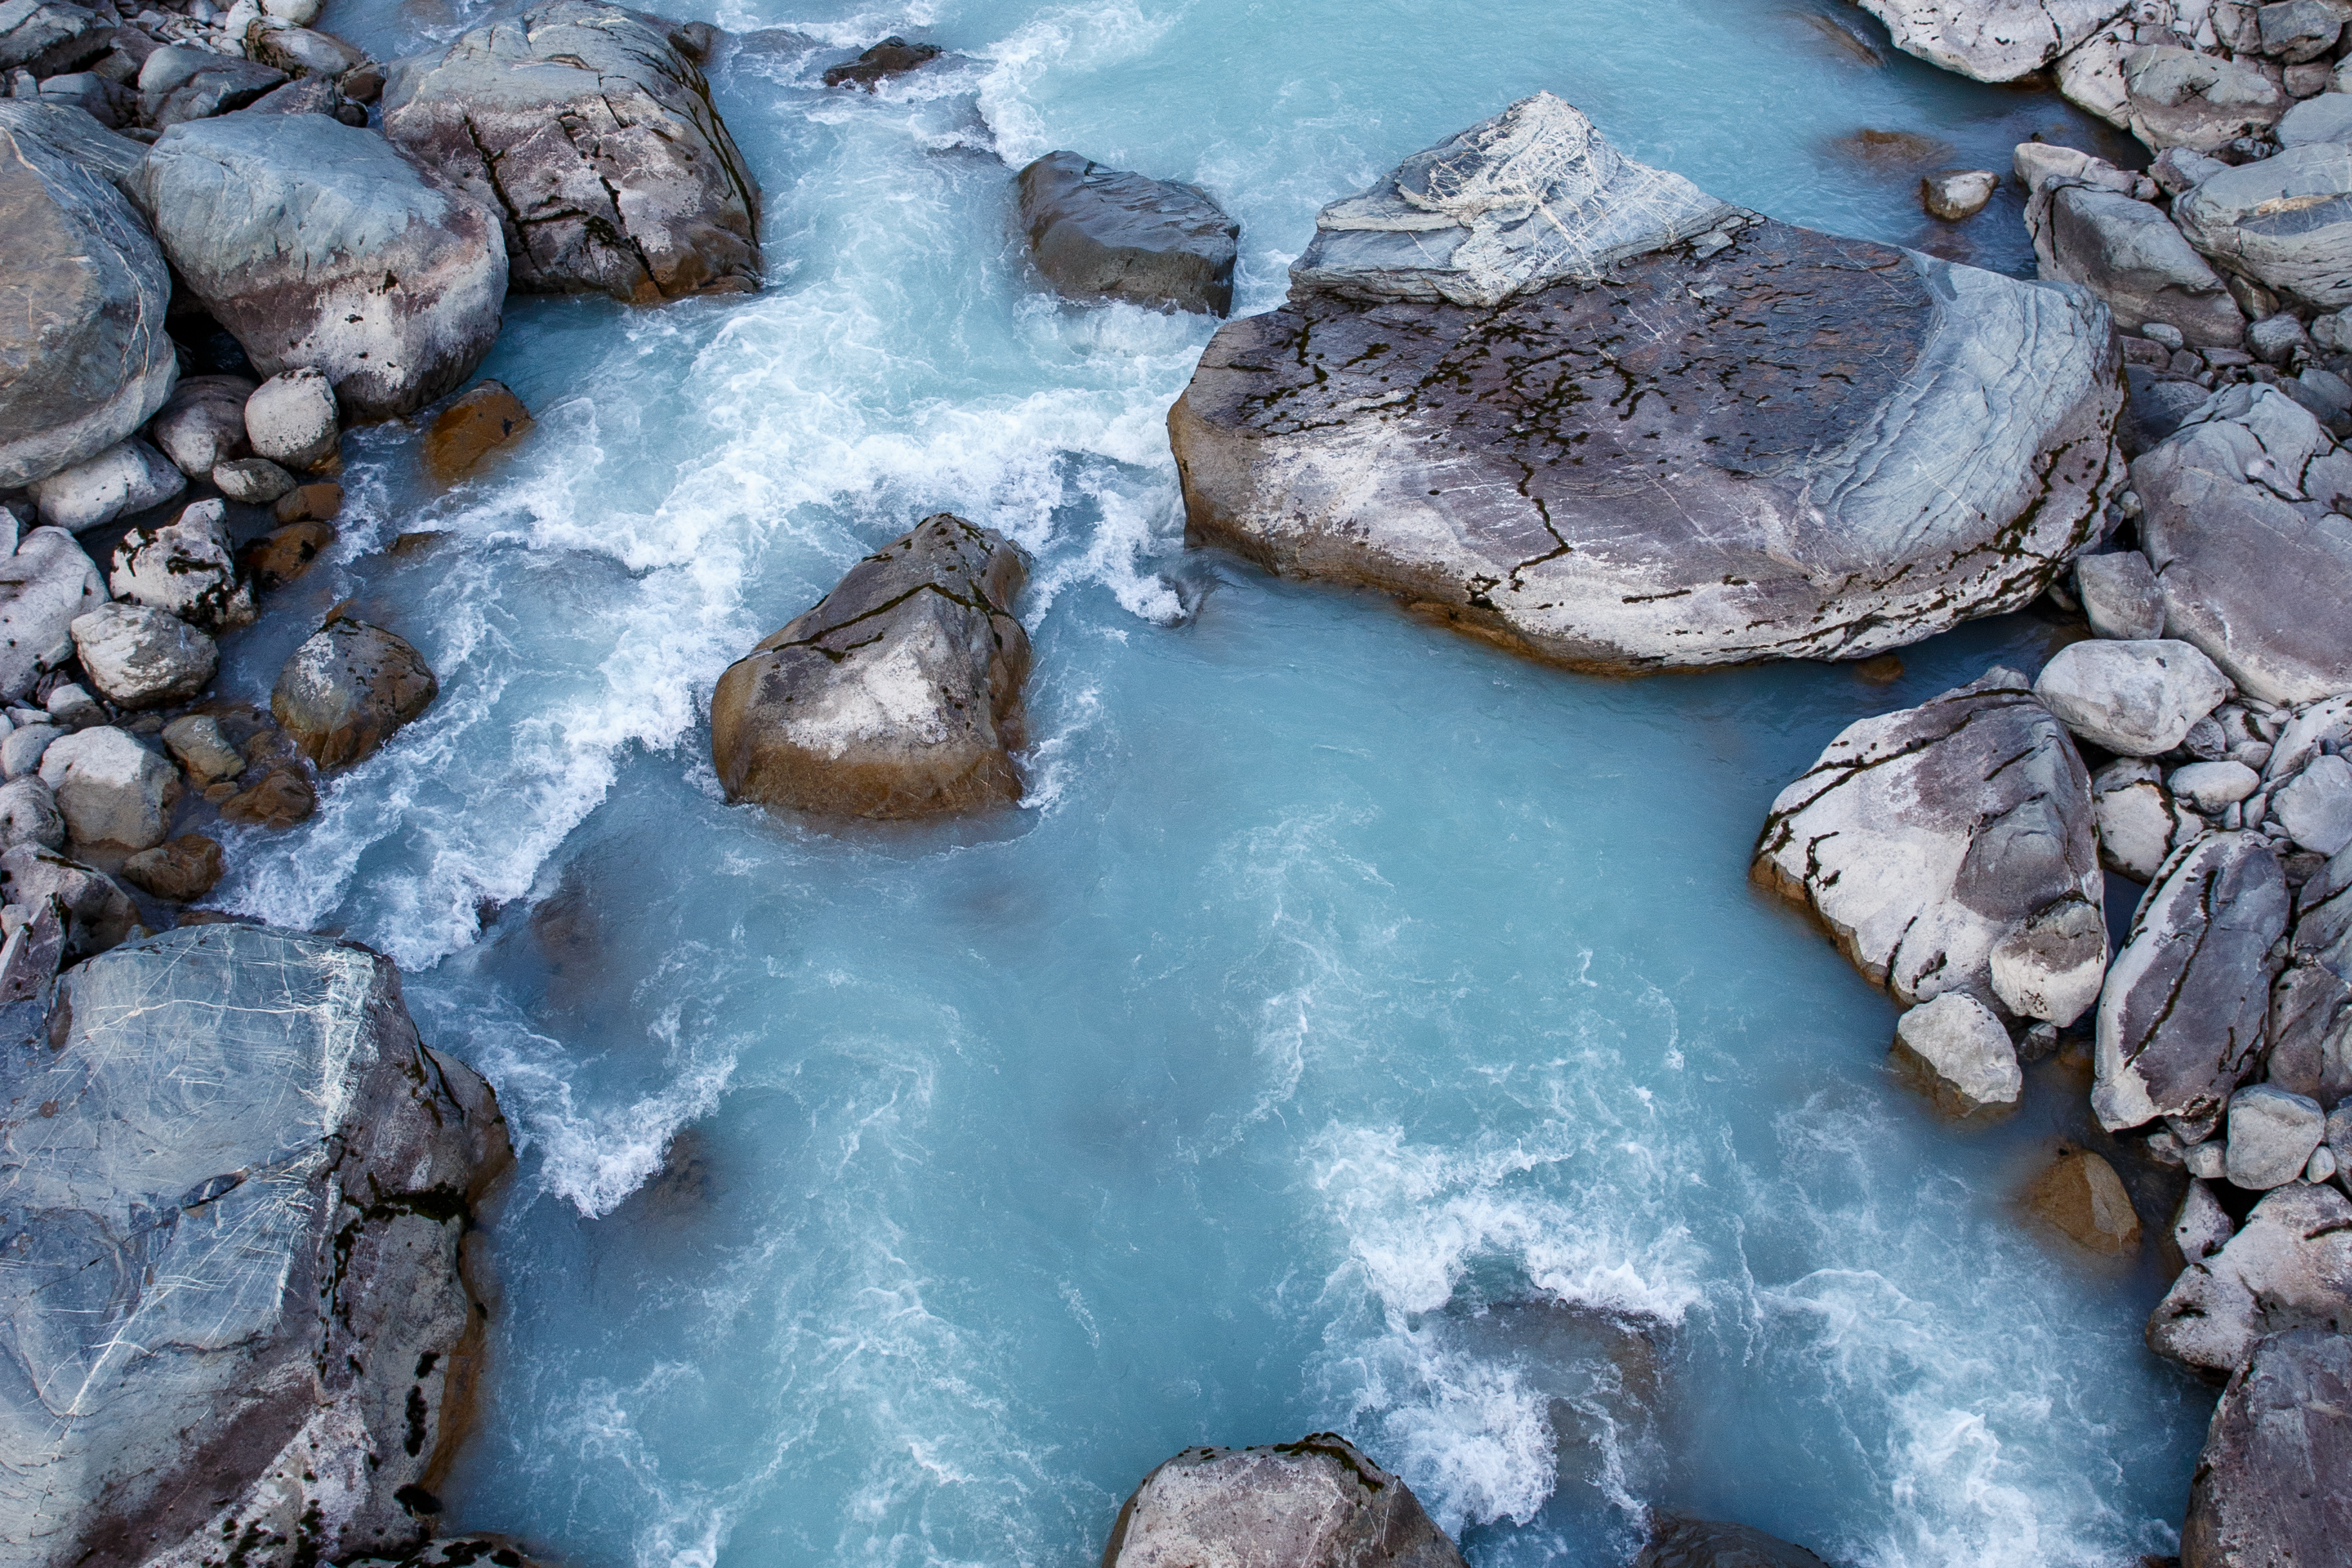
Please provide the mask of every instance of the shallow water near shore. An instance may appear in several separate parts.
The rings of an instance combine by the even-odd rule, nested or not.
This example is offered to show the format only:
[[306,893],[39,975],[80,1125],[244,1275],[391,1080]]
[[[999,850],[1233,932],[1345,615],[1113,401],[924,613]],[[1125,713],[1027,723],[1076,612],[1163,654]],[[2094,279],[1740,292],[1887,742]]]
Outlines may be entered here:
[[[2164,1282],[2154,1239],[2132,1266],[2086,1263],[2022,1223],[2014,1196],[2082,1119],[2081,1082],[2045,1064],[2018,1117],[1988,1131],[1945,1129],[1885,1070],[1894,1010],[1805,922],[1748,885],[1746,858],[1771,798],[1843,724],[2052,650],[2055,624],[2010,616],[1911,649],[1894,685],[1817,666],[1614,682],[1540,668],[1409,619],[1378,598],[1277,583],[1221,556],[1186,554],[1162,421],[1212,323],[1054,303],[1024,271],[1009,218],[1012,170],[1055,146],[1209,187],[1244,224],[1240,309],[1270,308],[1321,204],[1538,87],[1576,101],[1626,151],[1785,219],[1909,244],[1931,237],[1914,193],[1922,166],[1999,167],[2027,134],[2114,147],[2051,96],[1969,85],[1892,53],[1874,24],[1834,0],[1411,6],[939,4],[907,9],[686,7],[738,35],[713,68],[714,97],[767,192],[768,290],[652,310],[518,297],[490,362],[541,420],[509,461],[446,495],[424,485],[410,428],[351,437],[344,539],[281,613],[228,645],[223,689],[259,695],[315,610],[346,596],[416,642],[442,677],[440,700],[292,833],[236,838],[223,905],[370,942],[399,959],[425,1036],[496,1081],[525,1153],[492,1225],[499,1282],[480,1429],[446,1491],[449,1524],[513,1531],[569,1565],[1087,1563],[1143,1471],[1181,1447],[1343,1430],[1407,1479],[1477,1565],[1623,1563],[1648,1506],[1748,1521],[1854,1564],[2118,1564],[2170,1549],[2211,1397],[2146,1352],[2139,1329]],[[877,546],[942,508],[1007,531],[1034,552],[1027,803],[948,826],[785,825],[718,798],[703,705],[720,669]],[[333,1],[321,25],[387,57],[516,8]],[[817,89],[822,67],[893,30],[961,54],[871,97]],[[1936,247],[2012,272],[2031,267],[2012,198]],[[2154,1173],[2127,1168],[2153,1232],[2168,1217]]]

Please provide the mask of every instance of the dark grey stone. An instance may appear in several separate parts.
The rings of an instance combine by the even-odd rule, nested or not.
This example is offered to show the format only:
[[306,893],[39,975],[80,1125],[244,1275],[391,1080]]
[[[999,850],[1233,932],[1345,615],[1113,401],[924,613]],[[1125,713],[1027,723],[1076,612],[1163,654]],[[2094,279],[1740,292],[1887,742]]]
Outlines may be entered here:
[[2183,1568],[2250,1568],[2256,1564],[2317,1564],[2339,1560],[2352,1535],[2352,1337],[2300,1328],[2271,1335],[2258,1342],[2247,1368],[2231,1380],[2217,1408],[2194,1476],[2180,1551]]
[[62,0],[7,0],[0,5],[0,75],[23,68],[40,79],[79,70],[100,58],[112,47],[117,29],[92,11]]
[[1633,1568],[1828,1568],[1822,1560],[1808,1550],[1748,1526],[1668,1516],[1657,1520],[1651,1541],[1634,1561]]
[[347,765],[362,760],[379,749],[394,731],[421,715],[437,694],[437,680],[420,653],[404,638],[382,627],[341,616],[299,647],[283,666],[272,691],[271,713],[306,755],[321,767]]
[[1201,188],[1097,165],[1076,153],[1051,152],[1023,169],[1018,178],[1021,220],[1038,268],[1060,294],[1080,300],[1105,298],[1222,316],[1230,312],[1239,226]]
[[[194,71],[160,91],[142,88],[140,110],[142,118],[159,129],[225,114],[249,105],[289,79],[286,73],[250,60],[215,56]],[[146,82],[149,73],[142,69],[142,81]]]
[[2136,332],[2152,321],[2171,325],[2193,347],[2235,347],[2244,336],[2245,320],[2222,280],[2159,207],[2116,192],[2060,178],[2040,185],[2026,209],[2042,278],[2083,284],[2108,304],[2119,327]]

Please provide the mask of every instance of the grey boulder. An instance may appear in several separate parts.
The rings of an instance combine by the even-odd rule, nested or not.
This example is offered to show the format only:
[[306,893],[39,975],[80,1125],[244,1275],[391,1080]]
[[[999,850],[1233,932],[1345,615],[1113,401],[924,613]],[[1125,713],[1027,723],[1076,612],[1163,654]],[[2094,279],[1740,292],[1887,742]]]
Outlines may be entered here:
[[2330,92],[2296,103],[2281,121],[2275,132],[2282,145],[2289,148],[2315,142],[2352,141],[2352,93]]
[[244,43],[248,58],[294,79],[313,78],[335,79],[364,63],[366,57],[351,45],[332,36],[266,16],[247,25]]
[[1899,1069],[1919,1085],[1944,1114],[1960,1120],[2015,1107],[2021,1092],[2023,1079],[2007,1028],[1990,1009],[1964,993],[1947,992],[1905,1012],[1897,1022],[1891,1056]]
[[37,140],[102,179],[123,190],[125,179],[146,155],[144,144],[117,133],[80,108],[33,100],[0,100],[0,130]]
[[325,374],[342,408],[365,418],[406,414],[458,386],[497,336],[509,270],[497,219],[468,195],[404,159],[381,137],[320,114],[234,116],[174,126],[155,144],[137,176],[142,201],[178,275],[268,376],[299,365]]
[[166,611],[212,634],[254,622],[256,611],[250,589],[238,579],[226,530],[225,502],[216,499],[191,504],[170,524],[131,531],[118,546],[109,585],[115,598]]
[[229,500],[250,505],[268,505],[296,489],[295,478],[277,464],[262,458],[248,458],[224,463],[213,470],[210,480]]
[[333,385],[324,372],[306,366],[278,373],[252,392],[242,407],[243,426],[257,456],[295,472],[315,468],[338,452],[340,438],[339,407]]
[[2219,831],[2197,839],[2171,858],[2136,910],[2127,938],[2111,967],[2096,1014],[2093,1110],[2109,1131],[2141,1125],[2162,1116],[2195,1123],[2216,1117],[2251,1071],[2263,1044],[2275,945],[2286,931],[2289,910],[2284,873],[2269,840],[2257,834]]
[[2224,170],[2200,182],[2175,204],[2174,219],[2188,240],[2217,263],[2277,291],[2327,310],[2352,304],[2352,143],[2332,142],[2289,148],[2272,157]]
[[466,1391],[481,1365],[482,1322],[459,1262],[474,1207],[511,1158],[502,1117],[481,1079],[420,1043],[391,963],[352,943],[227,922],[184,928],[106,952],[61,977],[48,1050],[11,1054],[0,1071],[6,1116],[26,1132],[0,1153],[0,1178],[11,1192],[0,1342],[26,1374],[0,1392],[0,1417],[18,1437],[0,1482],[0,1543],[25,1568],[109,1560],[202,1562],[229,1542],[239,1563],[267,1568],[407,1552],[430,1533],[431,1495],[468,1424]]
[[2258,1564],[2317,1564],[2339,1559],[2352,1534],[2352,1491],[2342,1479],[2352,1473],[2352,1336],[2294,1328],[2257,1341],[2244,1370],[2233,1376],[2214,1413],[2194,1477],[2180,1542],[2182,1568],[2235,1568]]
[[141,119],[160,129],[218,116],[249,106],[288,80],[285,73],[246,58],[223,56],[209,49],[188,46],[175,46],[155,50],[142,65],[139,77]]
[[112,47],[117,29],[93,11],[64,0],[8,0],[0,5],[0,75],[22,68],[40,79],[75,71],[96,61]]
[[2340,852],[2298,889],[2294,922],[2285,964],[2273,988],[2270,1000],[2268,1081],[2331,1107],[2352,1096],[2352,857]]
[[2225,1173],[2232,1184],[2250,1191],[2267,1191],[2300,1178],[2312,1154],[2324,1140],[2326,1117],[2316,1100],[2266,1083],[2241,1089],[2230,1100],[2226,1121]]
[[2132,50],[2121,62],[2126,110],[2131,132],[2153,150],[2184,147],[2209,154],[2244,136],[2269,129],[2282,118],[2292,101],[2278,82],[2252,63],[2159,44]]
[[603,291],[623,300],[647,301],[698,293],[754,291],[760,281],[759,187],[714,107],[702,72],[666,21],[592,0],[558,0],[464,35],[445,49],[395,63],[381,99],[384,132],[394,143],[501,216],[515,288],[545,291]]
[[2246,1221],[2218,1254],[2189,1265],[2150,1316],[2145,1334],[2149,1348],[2219,1383],[2245,1366],[2258,1342],[2267,1335],[2299,1328],[2319,1328],[2334,1333],[2352,1332],[2352,1203],[2333,1187],[2297,1181],[2273,1190],[2255,1205]]
[[2207,824],[2173,797],[2157,763],[2127,757],[2107,764],[2093,778],[2093,808],[2102,862],[2108,869],[2143,883],[2150,881],[2171,851],[2204,833]]
[[118,707],[134,709],[156,706],[194,698],[209,683],[218,666],[218,647],[208,635],[167,611],[139,605],[107,603],[72,621],[70,630],[76,651],[98,692]]
[[1619,669],[1874,654],[2031,600],[2089,538],[2119,468],[2112,432],[2123,395],[2106,310],[2078,288],[2029,283],[1742,214],[1675,176],[1624,160],[1574,108],[1543,93],[1404,163],[1370,191],[1327,207],[1283,309],[1222,327],[1169,417],[1192,543],[1223,545],[1277,573],[1382,589],[1478,636],[1572,665]]
[[2164,605],[2157,577],[2146,555],[2136,550],[2123,550],[2080,557],[2075,563],[2075,590],[2095,636],[2126,641],[2161,638],[2164,629]]
[[1319,1433],[1290,1444],[1245,1448],[1189,1447],[1150,1471],[1122,1506],[1103,1554],[1103,1568],[1182,1568],[1203,1563],[1329,1565],[1354,1568],[1463,1568],[1459,1551],[1428,1516],[1408,1486],[1336,1434]]
[[[1906,1006],[1961,990],[1990,1006],[1998,1002],[1992,967],[1997,946],[2044,921],[2077,936],[2071,906],[2083,905],[2095,920],[2103,894],[2087,774],[2063,731],[2014,672],[1997,668],[1983,679],[1914,708],[1855,722],[1838,736],[1813,766],[1777,797],[1752,859],[1757,880],[1812,910],[1857,967]],[[2074,1005],[2079,969],[2103,967],[2105,937],[2099,926],[2089,951],[2056,942],[2041,958],[2021,954],[2016,972],[2058,981],[2059,1012]]]
[[2274,795],[2270,805],[2279,822],[2301,848],[2331,857],[2352,843],[2352,764],[2337,754],[2316,757]]
[[101,725],[59,737],[47,747],[41,759],[39,779],[52,790],[72,840],[79,846],[107,846],[135,852],[161,843],[167,836],[172,810],[181,793],[180,774],[170,762],[118,728]]
[[62,849],[68,828],[52,790],[37,777],[20,777],[0,784],[0,853],[26,844],[51,850]]
[[711,704],[713,759],[727,796],[779,809],[873,817],[901,817],[982,808],[1018,800],[1023,786],[1011,757],[1023,740],[1022,692],[1031,662],[1028,637],[1011,609],[1026,576],[1026,560],[1009,540],[942,512],[854,566],[823,600],[766,639],[721,674]]
[[[126,940],[137,927],[137,910],[130,895],[104,873],[36,844],[24,844],[0,853],[0,885],[9,904],[37,909],[53,903],[62,929],[61,958],[71,963],[109,950]],[[0,1471],[0,1542],[17,1548],[24,1544],[10,1529],[9,1518],[17,1501],[11,1489],[23,1472]],[[7,1069],[0,1067],[0,1092],[4,1092]],[[0,1422],[7,1421],[5,1404],[0,1404]],[[6,1342],[7,1329],[0,1327],[0,1343]]]
[[171,500],[185,488],[186,479],[171,461],[142,440],[126,439],[85,460],[35,482],[31,488],[43,523],[78,532],[90,530]]
[[17,489],[93,458],[134,433],[166,401],[177,378],[176,352],[163,325],[173,286],[164,260],[141,216],[105,174],[86,166],[26,128],[18,112],[0,116],[0,489]]
[[2192,347],[2236,347],[2244,334],[2245,320],[2220,276],[2162,210],[2148,203],[2089,184],[2053,181],[2038,186],[2027,207],[2027,219],[2042,278],[2084,284],[2109,306],[2119,327],[2135,332],[2151,321],[2175,326]]
[[73,658],[72,622],[107,599],[104,579],[70,533],[57,528],[39,528],[23,536],[12,555],[0,562],[0,700],[16,702],[28,695],[37,677]]
[[2155,756],[2178,747],[2191,728],[2231,694],[2231,683],[2202,651],[2189,643],[2165,639],[2131,642],[2095,639],[2068,645],[2050,660],[2033,684],[2035,695],[2071,731],[2111,752],[2128,756]]
[[2042,68],[2083,43],[2126,8],[2125,0],[1862,0],[1863,8],[1887,25],[1895,47],[1944,68],[1984,82],[2008,82]]
[[236,375],[205,375],[183,378],[148,432],[152,442],[188,479],[205,479],[219,464],[243,457],[247,444],[245,405],[256,387],[250,380]]
[[1021,223],[1040,271],[1060,294],[1077,300],[1113,299],[1137,304],[1223,316],[1230,312],[1239,227],[1201,188],[1101,166],[1075,153],[1059,150],[1024,166],[1017,179]]

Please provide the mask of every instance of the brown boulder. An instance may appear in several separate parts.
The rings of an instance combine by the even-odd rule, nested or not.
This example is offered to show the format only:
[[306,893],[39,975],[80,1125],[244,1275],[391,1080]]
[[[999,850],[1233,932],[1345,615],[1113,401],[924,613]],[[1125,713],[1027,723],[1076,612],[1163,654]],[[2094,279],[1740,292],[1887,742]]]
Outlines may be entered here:
[[488,453],[532,427],[534,421],[519,398],[503,384],[491,380],[478,384],[437,416],[424,440],[423,458],[428,473],[438,482],[449,484],[469,474]]
[[329,521],[339,513],[344,497],[341,484],[321,481],[299,485],[278,500],[273,513],[279,523],[289,524],[305,521]]
[[2099,1154],[2063,1145],[2055,1159],[2030,1188],[2025,1199],[2029,1210],[2087,1250],[2112,1255],[2129,1255],[2138,1250],[2141,1225],[2123,1183],[2111,1165]]
[[394,632],[340,616],[300,646],[284,665],[272,692],[271,713],[306,755],[321,767],[352,764],[373,753],[396,729],[418,717],[437,694],[437,679],[415,648]]
[[827,88],[848,86],[861,87],[871,93],[883,79],[918,68],[940,54],[940,47],[926,43],[910,44],[901,37],[893,35],[863,51],[855,60],[828,68],[822,79]]
[[289,524],[248,543],[239,553],[239,563],[255,587],[267,591],[299,578],[333,542],[336,531],[327,521],[312,520]]
[[219,814],[224,820],[239,825],[285,828],[308,818],[316,809],[315,789],[298,765],[281,764],[268,769],[252,784],[219,802]]
[[187,903],[207,894],[226,872],[221,846],[208,837],[189,833],[127,858],[121,871],[123,878],[155,897]]

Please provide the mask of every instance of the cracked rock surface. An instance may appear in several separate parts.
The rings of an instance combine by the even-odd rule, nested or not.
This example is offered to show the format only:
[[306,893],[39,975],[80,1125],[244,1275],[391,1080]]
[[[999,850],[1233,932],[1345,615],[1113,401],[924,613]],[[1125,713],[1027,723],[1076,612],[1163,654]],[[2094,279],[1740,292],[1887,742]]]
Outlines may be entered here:
[[2320,1563],[2338,1558],[2352,1537],[2352,1493],[2341,1482],[2352,1470],[2352,1337],[2300,1328],[2259,1341],[2245,1370],[2231,1380],[2216,1411],[2196,1470],[2181,1543],[2183,1568],[2227,1568],[2230,1564]]
[[2100,28],[2129,7],[2126,0],[1860,0],[1864,8],[1887,25],[1895,47],[1942,68],[1984,81],[2007,82],[2038,70],[2092,37]]
[[1530,116],[1534,100],[1404,164],[1379,187],[1327,209],[1284,309],[1223,327],[1169,418],[1193,542],[1222,544],[1284,574],[1377,587],[1505,645],[1574,665],[1619,670],[1874,654],[2031,600],[2087,539],[2123,468],[2111,435],[2124,396],[2107,310],[2078,287],[2033,284],[1736,212],[1680,180],[1622,159],[1567,105]]
[[0,1543],[23,1568],[105,1563],[287,1565],[405,1551],[429,1534],[436,1486],[465,1429],[483,1331],[458,1261],[473,1208],[510,1158],[505,1125],[487,1084],[419,1042],[391,963],[353,944],[254,926],[188,927],[100,954],[61,978],[44,1047],[13,1046],[0,1063],[0,1183],[9,1195],[0,1234],[12,1267],[0,1274],[0,1337],[7,1346],[0,1412],[10,1462],[0,1469]]
[[1345,1564],[1351,1568],[1461,1568],[1463,1558],[1401,1479],[1385,1471],[1342,1437],[1324,1432],[1290,1444],[1239,1448],[1187,1448],[1151,1471],[1122,1507],[1103,1555],[1103,1568],[1187,1568],[1199,1563]]
[[[1815,764],[1776,799],[1753,858],[1755,879],[1814,912],[1856,966],[1906,1006],[1957,991],[1999,1011],[2009,1007],[2000,989],[2023,998],[2025,987],[1995,985],[1994,956],[2005,939],[2018,937],[2029,947],[2044,927],[2072,929],[2063,907],[2079,903],[2095,917],[2103,896],[2088,775],[2066,734],[2016,672],[1996,668],[1981,679],[1914,708],[1859,721],[1842,732]],[[2015,959],[2016,972],[2042,977],[2035,989],[2066,996],[2060,1008],[2088,1005],[2072,977],[2079,969],[2104,967],[2105,931],[2095,920],[2074,934],[2090,952]]]
[[1031,660],[1028,638],[1011,608],[1027,574],[1022,552],[1001,535],[942,512],[854,566],[832,592],[727,669],[713,694],[711,714],[714,764],[730,800],[751,800],[773,808],[874,817],[904,817],[985,807],[1018,800],[1023,787],[1010,755],[1023,739],[1021,695]]
[[541,291],[604,291],[619,300],[644,302],[697,293],[755,290],[761,278],[758,185],[710,100],[707,80],[666,20],[593,0],[557,0],[462,36],[445,50],[396,63],[381,100],[384,133],[500,216],[515,288]]
[[2274,1189],[2255,1205],[2246,1222],[2218,1253],[2189,1265],[2150,1316],[2145,1335],[2149,1348],[2219,1382],[2243,1368],[2263,1336],[2299,1328],[2318,1328],[2338,1334],[2352,1330],[2352,1203],[2332,1186],[2296,1182]]

